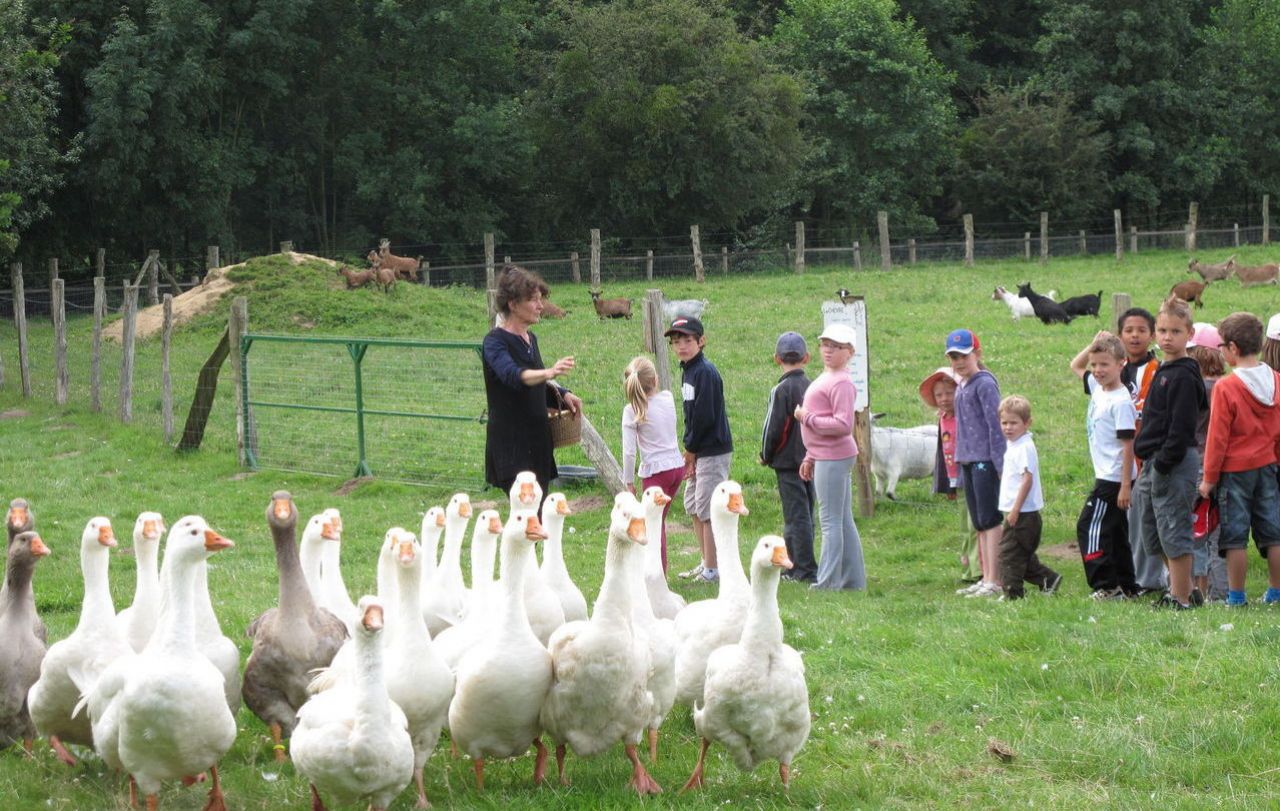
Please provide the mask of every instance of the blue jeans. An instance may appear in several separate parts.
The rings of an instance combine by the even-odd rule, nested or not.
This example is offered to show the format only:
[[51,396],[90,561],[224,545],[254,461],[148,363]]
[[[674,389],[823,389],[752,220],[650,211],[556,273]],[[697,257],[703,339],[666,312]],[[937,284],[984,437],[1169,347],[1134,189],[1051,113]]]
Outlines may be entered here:
[[1223,472],[1219,480],[1217,493],[1220,511],[1220,529],[1219,550],[1246,548],[1251,528],[1256,546],[1265,558],[1267,547],[1280,544],[1280,493],[1277,488],[1276,465],[1272,464],[1252,470],[1235,472]]

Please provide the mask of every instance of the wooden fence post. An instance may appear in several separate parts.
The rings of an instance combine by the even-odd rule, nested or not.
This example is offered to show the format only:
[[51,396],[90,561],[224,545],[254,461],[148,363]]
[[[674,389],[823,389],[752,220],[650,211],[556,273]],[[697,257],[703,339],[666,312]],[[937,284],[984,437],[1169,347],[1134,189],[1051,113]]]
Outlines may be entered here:
[[1120,209],[1113,209],[1115,245],[1115,257],[1117,262],[1122,261],[1124,252],[1122,218],[1122,213]]
[[1269,214],[1269,194],[1264,194],[1262,202],[1262,245],[1269,245],[1270,241]]
[[644,302],[645,312],[645,336],[646,350],[654,353],[660,391],[671,389],[671,374],[668,355],[668,343],[663,335],[666,325],[662,310],[663,295],[660,289],[647,289]]
[[696,281],[700,283],[705,281],[705,271],[700,243],[700,226],[695,224],[691,226],[690,233],[693,255],[695,277]]
[[870,408],[865,408],[854,412],[853,438],[860,452],[855,459],[856,481],[855,486],[858,505],[858,513],[860,517],[871,517],[874,513],[874,489],[871,471],[872,446]]
[[1186,240],[1186,251],[1191,254],[1196,252],[1198,218],[1198,202],[1193,201],[1189,203],[1189,214],[1187,223]]
[[908,261],[910,265],[915,265],[917,261],[917,245],[915,237],[908,239]]
[[727,246],[722,246],[721,253],[721,258],[722,272],[727,276],[729,272],[729,255]]
[[1040,217],[1040,264],[1046,264],[1049,257],[1049,238],[1048,231],[1049,215],[1047,211],[1042,211]]
[[95,273],[95,277],[105,277],[105,248],[98,248],[96,254]]
[[54,278],[51,283],[51,311],[54,339],[56,379],[55,394],[55,403],[61,407],[67,403],[69,379],[67,365],[67,349],[65,303],[65,281],[60,278]]
[[159,291],[158,287],[159,273],[159,257],[160,251],[157,249],[151,249],[147,260],[148,266],[148,270],[146,279],[147,285],[147,296],[148,306],[154,306],[159,304]]
[[863,269],[862,257],[860,247],[860,241],[856,240],[853,243],[853,257],[855,270],[860,271]]
[[[495,249],[494,234],[487,231],[484,235],[485,269],[486,275],[486,291],[488,318],[488,325],[492,327],[496,322],[497,315],[495,294],[496,288],[495,261],[494,255]],[[233,357],[238,353],[238,344],[233,342],[232,348]],[[243,435],[238,435],[241,451],[243,451]],[[241,464],[244,464],[243,454]]]
[[105,278],[101,275],[94,277],[93,330],[91,352],[91,373],[90,388],[91,410],[95,412],[101,412],[101,353],[102,325],[105,309]]
[[170,355],[173,326],[173,295],[166,293],[163,298],[163,315],[161,343],[162,355],[161,373],[162,381],[162,408],[164,436],[166,445],[171,444],[174,430],[173,397],[170,367]]
[[805,272],[805,225],[803,221],[797,221],[795,224],[795,252],[794,271],[799,274]]
[[134,349],[136,325],[136,313],[139,288],[137,284],[132,284],[126,279],[124,283],[124,299],[122,307],[122,355],[119,385],[119,419],[126,424],[132,421],[132,390],[134,359]]
[[1126,312],[1131,306],[1131,299],[1128,293],[1113,293],[1112,300],[1112,317],[1113,331],[1118,334],[1120,331],[1119,319],[1122,313]]
[[1137,254],[1139,250],[1138,245],[1138,229],[1136,225],[1131,225],[1129,229],[1129,241],[1130,239],[1129,252],[1132,254]]
[[293,242],[291,241],[281,241],[279,247],[279,252],[283,254],[288,253],[292,253],[294,249]]
[[235,402],[237,454],[238,462],[241,466],[247,464],[245,433],[245,406],[243,400],[243,373],[241,358],[241,340],[248,328],[248,313],[247,298],[238,295],[232,302],[228,324],[229,357],[231,361],[233,396]]
[[965,252],[964,263],[965,267],[973,267],[974,263],[974,231],[973,218],[972,214],[963,214],[964,236],[964,248]]
[[646,252],[646,281],[652,281],[653,277],[654,261],[654,254],[652,249],[648,249]]
[[15,325],[18,335],[19,368],[22,392],[23,398],[30,398],[32,394],[28,350],[28,339],[23,272],[21,262],[16,262],[11,265],[11,277],[14,300],[14,313]]
[[422,284],[429,287],[431,283],[430,266],[430,261],[423,259],[421,268],[422,272]]
[[221,266],[220,261],[220,247],[216,245],[211,245],[206,247],[206,275],[212,270]]
[[50,259],[48,263],[50,284],[50,288],[52,289],[52,282],[60,278],[59,273],[59,259],[55,257]]
[[885,210],[877,212],[877,220],[880,244],[881,266],[882,270],[891,270],[891,253],[888,214]]
[[601,237],[600,229],[596,228],[590,230],[591,242],[591,265],[590,269],[591,277],[591,289],[598,291],[602,290],[601,273],[602,256]]
[[1031,261],[1031,232],[1024,232],[1024,252],[1026,261]]
[[579,254],[575,251],[570,253],[570,264],[571,276],[573,283],[577,284],[581,283],[581,276]]
[[1085,230],[1081,229],[1078,233],[1079,247],[1079,251],[1081,255],[1087,254],[1088,247],[1087,244],[1087,235]]

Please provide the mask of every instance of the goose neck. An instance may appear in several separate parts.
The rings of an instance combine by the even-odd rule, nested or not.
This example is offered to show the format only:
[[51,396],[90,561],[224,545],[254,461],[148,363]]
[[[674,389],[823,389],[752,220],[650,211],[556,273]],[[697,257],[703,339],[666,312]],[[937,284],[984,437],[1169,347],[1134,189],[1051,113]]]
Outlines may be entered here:
[[783,630],[778,608],[777,593],[781,571],[770,565],[767,569],[755,569],[751,586],[751,598],[740,644],[745,648],[758,650],[762,649],[769,650],[774,649],[783,642]]
[[631,584],[627,565],[631,542],[616,537],[617,533],[611,532],[607,543],[604,578],[598,598],[595,604],[593,619],[598,616],[613,620],[624,618],[629,620],[632,595]]
[[479,540],[473,539],[471,565],[473,591],[479,593],[486,592],[493,585],[493,573],[496,549],[494,543],[490,540]]
[[95,540],[92,547],[85,546],[81,560],[85,591],[80,620],[82,624],[99,618],[114,617],[115,613],[108,582],[109,555],[107,549],[98,545]]
[[144,540],[135,544],[136,568],[136,586],[134,603],[150,604],[159,599],[158,554],[158,542]]
[[737,516],[730,514],[719,514],[713,513],[712,522],[713,540],[717,555],[720,580],[720,594],[726,593],[746,595],[748,591],[748,582],[742,564],[738,543],[739,529]]
[[320,542],[304,536],[299,552],[300,566],[305,583],[314,597],[320,594],[322,579],[322,571],[323,553],[320,547]]
[[525,538],[517,538],[509,540],[504,539],[500,564],[501,589],[503,597],[503,621],[501,626],[504,631],[511,633],[523,629],[532,634],[532,628],[529,622],[525,602],[526,569],[531,553],[530,544]]
[[194,648],[195,640],[196,587],[199,575],[198,566],[194,561],[174,561],[172,565],[166,567],[162,574],[162,597],[160,615],[149,648],[153,645],[161,648],[182,649]]
[[337,591],[346,592],[345,583],[342,575],[340,563],[341,547],[338,542],[330,542],[323,549],[322,556],[321,583]]
[[547,538],[543,543],[543,567],[551,566],[554,571],[566,570],[563,555],[562,540],[565,517],[553,511],[546,516],[543,523],[547,533]]
[[315,603],[302,573],[295,533],[293,527],[273,527],[272,531],[277,563],[279,586],[279,611],[287,616],[300,616],[311,613],[314,609]]
[[375,634],[357,628],[355,639],[355,654],[357,670],[359,674],[355,705],[357,726],[367,725],[375,729],[384,729],[389,723],[390,713],[386,687],[383,660],[383,641],[381,633]]
[[420,625],[421,634],[429,636],[421,608],[421,575],[418,567],[410,566],[402,566],[396,563],[397,598],[397,612],[392,623],[394,628],[403,628],[406,632],[416,635]]
[[24,622],[28,628],[34,615],[34,603],[32,589],[32,580],[35,562],[29,559],[20,560],[10,557],[5,575],[3,600],[0,604],[0,617],[4,617],[20,624]]

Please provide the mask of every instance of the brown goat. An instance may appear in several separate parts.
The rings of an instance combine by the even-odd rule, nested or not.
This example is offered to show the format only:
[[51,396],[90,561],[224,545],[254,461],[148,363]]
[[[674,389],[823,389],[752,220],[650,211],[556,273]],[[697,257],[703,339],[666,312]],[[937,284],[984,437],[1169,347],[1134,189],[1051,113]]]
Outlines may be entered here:
[[1175,296],[1189,303],[1193,302],[1196,307],[1203,307],[1202,295],[1204,291],[1210,283],[1191,280],[1176,284],[1171,288],[1170,293]]
[[600,299],[601,291],[591,291],[590,294],[598,317],[602,320],[606,318],[625,318],[629,320],[632,316],[631,309],[631,301],[625,298],[607,299]]
[[548,298],[544,298],[542,316],[548,318],[554,318],[558,319],[566,316],[567,312],[554,303]]
[[394,270],[398,278],[402,278],[408,281],[417,281],[422,258],[415,259],[397,256],[390,252],[388,243],[384,241],[380,247],[378,254],[381,264]]
[[1235,254],[1223,262],[1215,264],[1204,264],[1195,258],[1190,259],[1187,273],[1198,273],[1206,283],[1228,279],[1236,267]]
[[377,269],[361,270],[357,271],[345,265],[338,267],[338,272],[345,278],[347,290],[362,287],[375,280]]
[[395,271],[390,268],[381,265],[374,269],[376,275],[375,280],[376,284],[382,289],[384,293],[389,293],[396,284],[398,277]]
[[1260,266],[1248,267],[1236,265],[1234,269],[1235,274],[1244,287],[1266,284],[1277,284],[1277,277],[1280,272],[1280,266],[1275,263],[1271,263]]

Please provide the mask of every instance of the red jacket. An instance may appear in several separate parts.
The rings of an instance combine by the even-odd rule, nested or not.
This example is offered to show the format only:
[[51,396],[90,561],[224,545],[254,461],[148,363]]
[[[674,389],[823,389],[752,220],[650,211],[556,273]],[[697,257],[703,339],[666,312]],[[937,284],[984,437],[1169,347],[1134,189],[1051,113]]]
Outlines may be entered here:
[[[1239,377],[1232,375],[1219,380],[1213,389],[1203,465],[1203,480],[1210,484],[1217,484],[1221,472],[1240,472],[1260,468],[1277,462],[1280,457],[1280,406],[1264,404],[1257,399]],[[1280,396],[1280,372],[1276,374],[1275,391]]]

